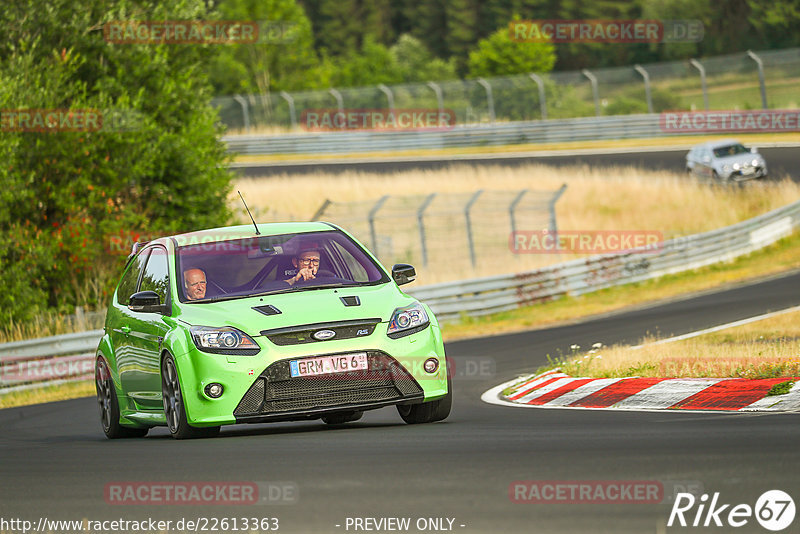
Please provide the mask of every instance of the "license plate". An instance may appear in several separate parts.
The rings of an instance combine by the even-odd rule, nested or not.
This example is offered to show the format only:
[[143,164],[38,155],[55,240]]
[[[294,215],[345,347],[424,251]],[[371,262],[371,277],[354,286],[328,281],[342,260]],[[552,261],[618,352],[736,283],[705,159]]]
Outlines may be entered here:
[[755,168],[751,167],[749,168],[747,168],[743,169],[742,173],[746,175],[754,174],[755,172]]
[[355,353],[353,354],[348,354],[329,356],[324,356],[299,360],[290,360],[290,373],[292,377],[311,376],[331,374],[368,369],[368,361],[366,353]]

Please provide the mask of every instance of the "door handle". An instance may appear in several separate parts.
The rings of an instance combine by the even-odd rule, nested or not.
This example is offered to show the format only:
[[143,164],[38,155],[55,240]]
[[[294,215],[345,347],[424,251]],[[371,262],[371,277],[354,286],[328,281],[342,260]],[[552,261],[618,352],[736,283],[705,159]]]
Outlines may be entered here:
[[121,326],[120,329],[126,335],[130,333],[131,329],[129,326],[125,325],[123,326]]

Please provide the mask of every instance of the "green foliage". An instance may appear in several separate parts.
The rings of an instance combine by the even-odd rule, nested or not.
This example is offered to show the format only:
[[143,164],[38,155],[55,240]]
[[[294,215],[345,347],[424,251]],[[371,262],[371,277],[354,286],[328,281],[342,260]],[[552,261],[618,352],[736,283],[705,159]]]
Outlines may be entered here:
[[[262,94],[270,91],[293,90],[325,87],[313,73],[319,66],[319,60],[314,49],[311,24],[303,11],[294,0],[224,0],[218,7],[214,17],[222,20],[255,21],[263,25],[264,29],[258,43],[234,44],[217,47],[217,53],[207,64],[206,70],[217,95],[244,94]],[[270,32],[271,27],[282,27],[286,31]]]
[[772,388],[768,391],[767,396],[772,396],[781,395],[789,393],[793,386],[796,381],[790,380],[788,381],[781,382],[772,386]]
[[[611,102],[604,109],[604,114],[609,115],[620,115],[627,114],[648,113],[647,104],[644,89],[633,88],[611,98]],[[654,113],[677,109],[680,107],[681,103],[679,96],[673,92],[661,88],[651,87],[651,96]]]
[[479,41],[477,49],[469,54],[468,68],[470,77],[489,77],[533,73],[545,73],[551,71],[555,63],[556,58],[554,44],[545,42],[521,42],[512,40],[507,25],[500,28],[487,38]]
[[55,0],[46,4],[28,0],[0,13],[0,26],[6,38],[0,45],[0,109],[50,109],[99,110],[107,120],[110,110],[121,110],[136,120],[113,127],[106,122],[101,130],[66,132],[5,131],[0,138],[0,242],[0,285],[0,322],[23,321],[44,310],[71,311],[77,305],[104,308],[127,251],[119,251],[120,240],[127,245],[135,234],[154,236],[224,224],[230,219],[226,199],[230,187],[224,147],[219,141],[216,114],[209,105],[210,89],[202,74],[202,64],[212,53],[208,47],[189,45],[113,45],[103,39],[102,22],[116,20],[160,20],[195,19],[205,14],[202,2],[186,1],[167,7],[159,3],[93,0],[76,9],[67,0]]
[[454,61],[447,61],[434,57],[420,40],[408,34],[403,34],[389,50],[393,60],[401,82],[419,82],[447,80],[458,78]]

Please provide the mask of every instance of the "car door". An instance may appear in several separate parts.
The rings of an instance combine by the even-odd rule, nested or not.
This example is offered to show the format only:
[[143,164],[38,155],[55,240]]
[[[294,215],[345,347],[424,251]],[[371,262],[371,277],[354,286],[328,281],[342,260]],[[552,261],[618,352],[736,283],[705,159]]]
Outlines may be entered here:
[[[130,328],[129,337],[129,355],[125,373],[120,375],[124,388],[140,408],[158,410],[162,409],[160,372],[160,356],[164,337],[168,328],[161,313],[155,312],[138,312],[128,309],[127,313]],[[153,291],[157,293],[162,304],[169,303],[169,290],[168,257],[166,249],[161,246],[152,246],[139,285],[138,291]]]
[[711,177],[713,173],[713,168],[712,153],[711,148],[705,147],[700,152],[699,164],[700,174],[706,177]]
[[134,318],[128,306],[131,295],[138,291],[139,284],[143,270],[151,249],[146,249],[139,252],[130,262],[120,281],[116,293],[116,297],[109,309],[108,325],[113,325],[109,333],[116,361],[116,365],[124,395],[128,396],[127,383],[126,377],[136,363],[132,351],[131,338],[130,334]]

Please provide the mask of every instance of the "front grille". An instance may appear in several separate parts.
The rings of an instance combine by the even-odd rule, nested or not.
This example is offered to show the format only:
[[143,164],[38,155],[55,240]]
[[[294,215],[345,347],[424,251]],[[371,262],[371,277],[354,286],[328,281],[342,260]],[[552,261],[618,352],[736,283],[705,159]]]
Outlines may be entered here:
[[[310,324],[266,330],[259,332],[264,336],[268,338],[272,343],[281,346],[347,339],[372,335],[381,318],[370,318],[368,319]],[[334,333],[332,337],[321,339],[314,338],[314,334],[322,330],[327,330]]]
[[290,377],[289,360],[276,362],[264,370],[242,399],[234,412],[235,417],[274,415],[306,411],[322,408],[389,403],[406,399],[420,398],[424,393],[416,380],[393,358],[379,351],[367,351],[369,369],[360,371],[304,377]]

